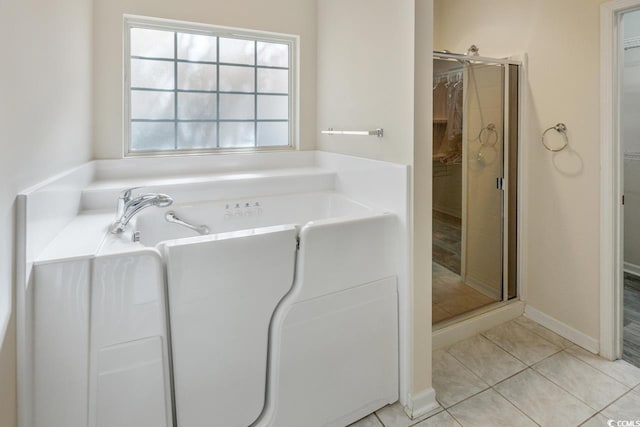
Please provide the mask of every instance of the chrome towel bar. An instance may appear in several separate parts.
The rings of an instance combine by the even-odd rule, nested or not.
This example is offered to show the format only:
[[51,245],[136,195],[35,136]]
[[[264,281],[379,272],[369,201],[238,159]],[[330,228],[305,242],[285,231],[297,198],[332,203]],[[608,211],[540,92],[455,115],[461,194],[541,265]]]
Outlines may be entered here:
[[333,128],[329,128],[329,129],[325,131],[321,131],[322,134],[331,135],[351,135],[372,136],[376,136],[380,138],[384,137],[384,132],[382,128],[378,128],[374,130],[366,131],[350,131],[334,130]]

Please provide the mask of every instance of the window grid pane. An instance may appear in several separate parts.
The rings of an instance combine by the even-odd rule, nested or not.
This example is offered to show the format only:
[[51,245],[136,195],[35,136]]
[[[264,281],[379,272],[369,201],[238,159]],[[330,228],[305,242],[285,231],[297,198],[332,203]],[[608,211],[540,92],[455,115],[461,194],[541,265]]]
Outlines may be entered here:
[[[243,46],[244,52],[228,55],[227,59],[238,62],[222,62],[220,55],[220,37],[214,35],[215,45],[215,61],[212,61],[214,52],[201,60],[186,59],[179,51],[185,47],[179,44],[182,35],[192,35],[178,31],[161,30],[172,35],[173,43],[173,58],[156,57],[138,49],[130,55],[131,61],[137,60],[170,62],[173,69],[173,88],[154,87],[154,75],[138,77],[130,82],[130,100],[133,92],[155,94],[168,93],[173,94],[173,118],[157,118],[135,117],[130,113],[130,130],[136,123],[147,127],[137,127],[136,137],[130,136],[129,147],[131,151],[168,151],[166,137],[157,149],[152,146],[152,142],[137,144],[134,140],[141,140],[140,130],[148,129],[153,136],[155,126],[173,125],[173,150],[196,148],[201,148],[202,144],[196,141],[191,144],[185,141],[184,127],[180,127],[180,123],[210,124],[209,133],[213,132],[212,145],[207,144],[207,148],[221,148],[220,123],[225,123],[226,135],[223,148],[246,148],[250,141],[253,147],[276,146],[289,146],[291,136],[288,131],[285,145],[279,141],[260,141],[259,129],[264,129],[260,123],[290,127],[291,111],[289,102],[290,90],[290,65],[288,61],[268,64],[260,58],[261,52],[259,48],[272,42],[255,39],[250,40],[225,37],[230,45]],[[236,90],[234,85],[230,90],[220,90],[220,66],[244,67],[252,69],[253,91]],[[179,105],[180,94],[201,94],[196,99],[215,94],[215,114],[210,118],[211,111],[184,117],[184,102]],[[181,64],[194,64],[204,70],[208,67],[215,66],[215,76],[210,76],[215,82],[201,83],[206,89],[192,88],[184,83],[184,76],[189,67]],[[282,115],[267,115],[258,112],[260,101],[265,95],[272,97],[284,97],[287,101],[287,119]],[[222,112],[220,106],[221,95],[225,95],[227,101],[232,100],[241,101],[241,95],[253,97],[252,118],[245,117],[249,104],[240,105],[245,108],[241,114],[223,107]],[[278,72],[287,71],[287,83],[286,92],[268,92],[270,88],[282,90],[285,86],[281,79],[266,85],[264,81],[269,72],[259,76],[259,70],[280,70],[270,75],[276,76]],[[228,136],[235,134],[241,135],[242,139],[232,143]],[[249,51],[253,64],[247,63]],[[139,28],[131,26],[131,33]],[[261,132],[263,136],[272,132]],[[235,128],[238,132],[228,132]],[[286,134],[280,130],[279,135]],[[250,139],[247,131],[252,133]]]

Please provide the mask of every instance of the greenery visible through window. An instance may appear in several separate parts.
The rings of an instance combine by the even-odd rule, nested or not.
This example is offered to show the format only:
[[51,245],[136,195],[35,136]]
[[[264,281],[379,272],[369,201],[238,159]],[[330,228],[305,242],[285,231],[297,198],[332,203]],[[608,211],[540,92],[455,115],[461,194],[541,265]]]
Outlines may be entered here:
[[292,146],[293,101],[292,63],[295,38],[270,38],[261,33],[242,31],[238,34],[233,30],[196,25],[192,28],[182,23],[173,27],[161,20],[159,25],[151,25],[146,21],[128,20],[126,26],[128,45],[127,60],[128,154],[137,154],[287,147]]

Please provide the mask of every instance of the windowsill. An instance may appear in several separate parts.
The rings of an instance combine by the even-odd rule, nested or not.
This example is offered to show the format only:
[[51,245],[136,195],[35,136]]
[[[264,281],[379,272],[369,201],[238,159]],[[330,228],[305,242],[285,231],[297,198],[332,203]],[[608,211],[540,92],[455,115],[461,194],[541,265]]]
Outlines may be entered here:
[[203,156],[217,155],[236,154],[266,153],[273,152],[294,151],[298,151],[299,147],[289,146],[272,146],[270,147],[257,147],[220,149],[202,150],[189,150],[181,151],[177,150],[173,151],[155,151],[125,152],[124,158],[137,158],[160,157],[180,157]]

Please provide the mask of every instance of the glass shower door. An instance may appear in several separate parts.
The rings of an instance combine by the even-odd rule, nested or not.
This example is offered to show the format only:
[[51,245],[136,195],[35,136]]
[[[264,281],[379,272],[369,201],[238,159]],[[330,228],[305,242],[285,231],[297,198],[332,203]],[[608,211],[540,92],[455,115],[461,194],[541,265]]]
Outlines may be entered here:
[[486,64],[467,64],[467,83],[464,127],[467,152],[465,157],[466,163],[464,182],[466,186],[463,196],[463,232],[461,277],[466,284],[487,297],[493,302],[503,300],[503,238],[504,132],[504,69],[502,65]]
[[516,296],[517,224],[517,108],[518,66],[467,60],[434,59],[433,200],[433,323],[444,322],[498,302],[507,300]]

